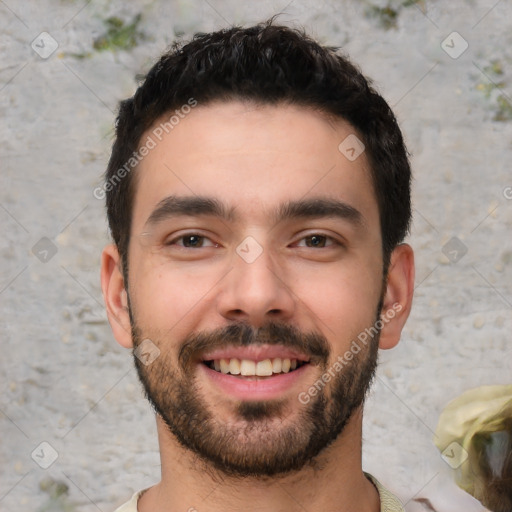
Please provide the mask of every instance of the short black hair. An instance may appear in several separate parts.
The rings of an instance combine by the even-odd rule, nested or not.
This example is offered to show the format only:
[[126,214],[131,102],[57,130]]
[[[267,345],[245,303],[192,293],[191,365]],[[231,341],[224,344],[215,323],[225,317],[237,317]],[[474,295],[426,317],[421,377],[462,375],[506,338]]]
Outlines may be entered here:
[[357,67],[335,47],[323,46],[307,35],[304,30],[276,24],[271,19],[251,27],[235,26],[210,33],[196,33],[189,42],[176,42],[150,70],[132,97],[120,103],[112,152],[105,175],[107,216],[112,236],[121,256],[124,276],[127,280],[127,260],[134,193],[134,173],[141,136],[165,115],[191,104],[191,99],[201,105],[219,101],[246,100],[266,105],[292,104],[312,108],[350,123],[363,143],[371,169],[371,175],[379,210],[382,239],[384,278],[392,250],[403,241],[409,230],[411,215],[410,185],[411,173],[407,150],[399,127],[391,108]]

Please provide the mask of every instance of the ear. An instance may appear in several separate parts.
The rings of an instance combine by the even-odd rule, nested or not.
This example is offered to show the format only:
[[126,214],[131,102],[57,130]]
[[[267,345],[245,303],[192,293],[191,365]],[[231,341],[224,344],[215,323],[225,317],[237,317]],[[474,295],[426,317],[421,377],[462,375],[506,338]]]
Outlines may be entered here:
[[415,274],[414,259],[414,254],[412,248],[407,244],[401,244],[395,248],[391,255],[390,264],[387,279],[387,283],[381,315],[381,320],[383,324],[380,335],[379,348],[384,349],[390,349],[397,345],[400,339],[401,333],[411,309],[414,289],[414,278]]
[[115,338],[120,345],[126,348],[133,347],[127,297],[127,292],[125,288],[121,267],[121,259],[117,248],[114,244],[110,244],[103,249],[101,261],[101,284],[109,322]]

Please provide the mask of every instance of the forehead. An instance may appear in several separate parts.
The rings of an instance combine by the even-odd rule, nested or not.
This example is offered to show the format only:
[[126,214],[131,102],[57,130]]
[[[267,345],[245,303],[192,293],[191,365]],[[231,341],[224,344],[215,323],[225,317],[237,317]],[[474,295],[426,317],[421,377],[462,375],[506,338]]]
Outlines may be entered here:
[[[166,125],[170,115],[163,116],[141,137],[141,145],[152,139],[152,148],[139,164],[134,176],[135,194],[132,225],[136,229],[146,222],[157,205],[168,196],[205,196],[217,198],[229,208],[236,209],[238,221],[243,221],[246,214],[253,221],[264,223],[274,219],[277,205],[307,197],[322,197],[340,200],[360,210],[367,223],[378,222],[378,213],[368,162],[364,151],[356,158],[347,158],[347,141],[352,147],[357,133],[349,124],[340,119],[335,121],[312,109],[289,105],[258,105],[233,101],[196,106],[187,114]],[[354,147],[357,152],[362,148]]]

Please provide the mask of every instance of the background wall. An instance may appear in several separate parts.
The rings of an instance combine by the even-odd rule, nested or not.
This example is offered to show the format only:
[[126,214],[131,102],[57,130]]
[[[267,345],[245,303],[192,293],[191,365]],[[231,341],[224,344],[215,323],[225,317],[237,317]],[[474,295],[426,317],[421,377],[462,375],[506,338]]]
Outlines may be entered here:
[[[395,110],[411,152],[414,172],[414,223],[410,242],[416,250],[417,278],[414,309],[399,347],[381,354],[381,366],[366,409],[364,437],[364,467],[397,493],[409,511],[427,510],[426,499],[439,511],[461,510],[463,496],[452,483],[452,470],[441,458],[432,441],[439,414],[448,401],[469,388],[486,384],[509,383],[512,372],[512,237],[512,174],[510,168],[512,152],[512,7],[510,1],[397,1],[207,0],[141,1],[137,2],[52,0],[19,2],[8,0],[0,2],[2,63],[0,69],[0,148],[1,152],[0,221],[1,382],[0,405],[0,510],[5,511],[64,510],[64,502],[72,511],[112,510],[135,492],[159,480],[159,456],[153,415],[140,390],[129,352],[116,345],[106,319],[99,283],[100,251],[108,239],[103,203],[94,196],[109,155],[117,101],[134,93],[137,74],[144,73],[176,36],[220,28],[233,23],[251,24],[282,11],[281,22],[302,25],[323,43],[343,47],[368,75]],[[463,510],[482,510],[473,500]]]

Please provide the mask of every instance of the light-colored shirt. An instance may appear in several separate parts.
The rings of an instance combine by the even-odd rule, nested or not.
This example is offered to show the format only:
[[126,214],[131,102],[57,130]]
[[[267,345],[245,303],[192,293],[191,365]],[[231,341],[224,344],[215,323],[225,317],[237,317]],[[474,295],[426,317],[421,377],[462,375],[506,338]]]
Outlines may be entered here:
[[[372,475],[365,473],[365,475],[375,486],[379,492],[381,507],[379,512],[405,512],[404,508],[399,499],[380,484]],[[138,512],[137,505],[138,500],[144,491],[144,490],[136,493],[132,496],[131,500],[115,510],[115,512]]]

